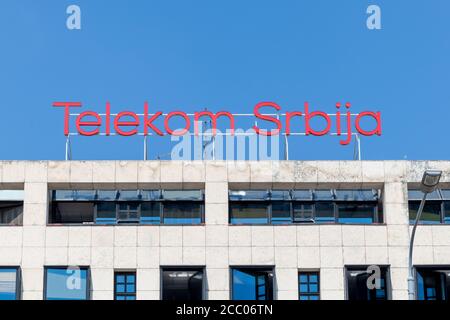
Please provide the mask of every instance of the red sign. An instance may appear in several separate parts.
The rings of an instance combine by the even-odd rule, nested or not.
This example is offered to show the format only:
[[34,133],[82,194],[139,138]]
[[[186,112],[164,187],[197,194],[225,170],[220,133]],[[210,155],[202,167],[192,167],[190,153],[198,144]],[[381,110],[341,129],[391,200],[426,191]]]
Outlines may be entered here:
[[[350,112],[351,104],[347,102],[343,108],[341,103],[336,103],[336,114],[331,115],[321,111],[310,111],[309,102],[304,102],[304,111],[294,111],[283,113],[284,121],[272,115],[260,113],[260,108],[272,108],[276,111],[280,111],[281,107],[273,102],[262,102],[255,105],[253,113],[254,117],[260,120],[272,123],[277,129],[265,130],[256,125],[252,127],[256,134],[267,136],[282,134],[284,129],[284,134],[288,135],[292,134],[293,121],[297,120],[294,127],[298,127],[298,119],[304,119],[304,135],[321,136],[330,134],[333,122],[331,117],[335,117],[336,136],[346,135],[346,139],[339,142],[343,145],[350,144],[352,133],[352,116],[354,120],[354,127],[357,133],[366,136],[381,135],[381,113],[369,111],[361,112],[355,115]],[[124,136],[132,136],[140,133],[145,135],[152,134],[163,136],[167,134],[180,136],[189,133],[191,128],[191,117],[183,111],[173,111],[165,114],[161,111],[149,113],[148,101],[144,103],[143,114],[139,115],[130,111],[123,111],[113,115],[111,111],[110,103],[107,101],[104,116],[94,111],[85,111],[76,116],[75,123],[78,134],[85,136],[93,136],[102,133],[108,136],[113,133]],[[217,125],[217,120],[222,117],[228,119],[230,132],[233,136],[235,129],[235,120],[232,113],[225,111],[215,113],[208,111],[194,112],[193,118],[194,136],[199,134],[198,126],[200,118],[209,117],[212,123],[212,134],[216,135]],[[67,137],[70,133],[70,109],[82,106],[81,102],[54,102],[53,107],[64,107],[64,133]],[[176,117],[182,118],[185,127],[179,129],[171,129],[170,120]],[[325,127],[320,129],[312,128],[311,119],[320,118],[326,122]],[[361,127],[361,120],[369,118],[375,121],[375,126],[369,129]],[[164,128],[157,127],[154,123],[158,118],[163,118]]]

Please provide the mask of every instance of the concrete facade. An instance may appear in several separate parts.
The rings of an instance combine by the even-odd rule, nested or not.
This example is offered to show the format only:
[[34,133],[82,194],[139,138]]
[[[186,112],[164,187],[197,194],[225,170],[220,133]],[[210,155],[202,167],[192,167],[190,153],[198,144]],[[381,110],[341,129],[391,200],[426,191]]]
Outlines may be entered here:
[[[247,161],[228,162],[220,161],[191,162],[175,161],[1,161],[0,166],[0,189],[21,189],[25,190],[23,226],[0,226],[0,266],[20,266],[22,274],[22,299],[43,299],[44,266],[59,266],[72,265],[89,266],[91,271],[92,299],[113,299],[114,287],[113,270],[137,270],[137,299],[160,299],[160,266],[206,266],[206,299],[230,299],[230,266],[266,265],[275,267],[275,299],[298,299],[297,271],[304,269],[320,269],[321,299],[345,299],[344,265],[389,265],[393,299],[407,299],[407,262],[410,227],[408,217],[407,190],[420,182],[424,169],[431,168],[443,170],[442,187],[450,187],[450,161]],[[56,188],[88,189],[99,188],[200,188],[205,190],[205,224],[193,226],[52,226],[47,224],[50,190]],[[271,225],[237,226],[228,224],[228,189],[233,188],[329,188],[378,188],[382,190],[384,223],[379,225]],[[418,227],[413,264],[428,265],[450,265],[450,225],[431,225]]]

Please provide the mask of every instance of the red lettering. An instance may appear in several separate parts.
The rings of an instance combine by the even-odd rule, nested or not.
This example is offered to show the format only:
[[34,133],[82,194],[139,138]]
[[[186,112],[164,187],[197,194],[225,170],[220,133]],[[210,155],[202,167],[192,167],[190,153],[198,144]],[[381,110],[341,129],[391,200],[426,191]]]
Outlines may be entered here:
[[286,135],[290,135],[291,130],[290,129],[290,122],[291,118],[295,116],[299,116],[301,117],[303,115],[302,112],[286,112]]
[[70,107],[81,107],[81,102],[54,102],[53,105],[55,107],[65,107],[64,122],[64,133],[67,137],[69,134],[69,119],[70,115],[69,110]]
[[[114,126],[115,130],[119,135],[126,136],[131,136],[137,134],[138,132],[137,126],[139,126],[139,119],[137,115],[133,112],[127,111],[123,111],[125,112],[121,112],[115,117],[114,122]],[[133,121],[121,121],[119,120],[123,117],[131,117],[135,120]],[[119,127],[134,127],[136,128],[130,131],[124,131]]]
[[[179,111],[173,111],[175,112],[170,112],[165,118],[164,123],[165,129],[169,135],[180,136],[185,134],[189,131],[190,127],[190,120],[186,113]],[[174,130],[172,130],[169,126],[170,117],[171,118],[175,116],[179,116],[183,117],[186,123],[184,128],[178,131]]]
[[[101,118],[98,114],[98,113],[91,111],[86,111],[84,112],[83,112],[77,117],[76,122],[76,127],[78,131],[78,133],[84,136],[89,136],[98,135],[99,133],[99,128],[101,125]],[[95,126],[98,127],[92,131],[86,131],[81,127],[85,127],[87,126]],[[93,117],[97,120],[95,121],[83,121],[82,119],[85,117],[89,117],[89,116]]]
[[[366,112],[361,112],[356,118],[355,122],[355,126],[358,132],[363,135],[366,136],[376,135],[380,136],[382,132],[381,131],[381,113],[379,112],[374,113],[376,112],[364,111]],[[370,131],[365,131],[365,130],[361,128],[360,123],[361,118],[365,116],[367,116],[371,117],[376,120],[377,124],[376,128]]]
[[[309,106],[308,102],[305,102],[304,106],[305,110],[305,131],[306,135],[313,134],[311,135],[317,136],[321,136],[326,134],[329,132],[331,125],[331,121],[329,117],[325,112],[317,111],[316,111],[309,113]],[[317,116],[321,117],[326,120],[327,124],[326,128],[325,129],[320,131],[316,131],[311,128],[309,124],[310,119]]]
[[148,127],[150,127],[154,132],[160,136],[162,136],[164,135],[162,131],[161,131],[156,127],[154,126],[152,122],[162,115],[162,112],[158,112],[154,114],[151,118],[148,118],[149,114],[148,109],[148,102],[145,102],[144,105],[144,135],[148,135]]
[[277,129],[273,129],[269,131],[267,130],[263,130],[259,129],[256,125],[253,128],[257,134],[267,136],[278,135],[281,129],[282,125],[280,120],[271,116],[263,115],[259,112],[259,109],[263,107],[270,107],[274,108],[278,111],[282,108],[277,104],[273,102],[259,102],[254,108],[254,113],[255,117],[264,120],[275,123],[277,125]]

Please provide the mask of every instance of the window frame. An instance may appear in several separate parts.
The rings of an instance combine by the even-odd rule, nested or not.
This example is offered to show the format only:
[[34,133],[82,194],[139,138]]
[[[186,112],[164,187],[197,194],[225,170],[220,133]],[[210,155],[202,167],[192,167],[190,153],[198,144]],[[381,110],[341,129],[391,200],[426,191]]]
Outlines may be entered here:
[[[114,300],[117,301],[125,301],[129,300],[129,299],[125,299],[123,300],[117,299],[118,296],[129,297],[134,297],[134,299],[130,299],[131,300],[136,300],[137,296],[137,273],[136,271],[132,271],[114,270]],[[117,284],[118,286],[117,277],[122,274],[125,278],[125,287],[127,286],[127,282],[126,280],[128,275],[133,275],[135,280],[134,285],[134,293],[127,293],[129,292],[123,293],[118,293],[117,290]]]
[[[205,196],[204,189],[196,189],[176,190],[179,191],[198,191],[201,196],[199,199],[164,199],[163,194],[166,189],[151,190],[139,189],[135,189],[138,195],[136,199],[120,199],[120,193],[124,191],[135,191],[122,189],[116,190],[65,190],[55,189],[50,191],[51,197],[47,221],[47,225],[87,225],[91,226],[96,225],[102,226],[137,225],[178,225],[182,226],[187,225],[201,225],[205,223]],[[67,223],[53,222],[58,202],[59,203],[93,203],[93,215],[92,222],[90,221],[77,223]],[[200,223],[174,223],[164,224],[164,204],[169,202],[172,203],[195,203],[199,205],[200,215],[199,213]],[[83,200],[54,200],[57,191],[93,191],[95,194],[94,199]],[[155,203],[159,204],[159,221],[156,223],[143,223],[141,218],[142,216],[142,203]],[[114,203],[115,207],[115,213],[114,211],[115,220],[113,223],[97,222],[98,214],[98,205],[103,202]],[[137,212],[137,218],[128,220],[126,219],[120,219],[120,204],[124,203],[130,204],[133,203],[138,205]],[[116,191],[115,199],[99,199],[98,195],[99,191]],[[142,198],[142,193],[148,191],[157,191],[159,195],[157,198],[148,200]]]
[[[246,190],[238,190],[230,189],[228,194],[229,214],[228,221],[230,225],[289,225],[330,224],[353,225],[380,225],[385,224],[384,219],[384,215],[382,211],[382,200],[379,189],[310,189],[306,190],[299,189],[279,190],[275,189],[261,190],[254,190],[250,189],[247,191],[266,191],[267,198],[255,199],[231,199],[231,194]],[[232,206],[240,203],[262,203],[266,205],[266,223],[239,223],[233,222]],[[339,222],[339,204],[356,204],[373,206],[372,223],[354,222]],[[290,222],[274,222],[273,217],[273,204],[278,202],[288,202],[290,207]],[[371,190],[375,198],[369,200],[341,199],[337,199],[336,192],[344,190],[353,191],[364,191]],[[296,219],[294,213],[294,207],[299,204],[312,204],[312,217],[311,221]],[[317,221],[317,211],[316,204],[325,203],[332,205],[332,213],[330,221]],[[271,198],[272,191],[288,191],[291,197],[287,200]],[[311,198],[296,198],[293,194],[297,191],[310,191]],[[329,198],[323,197],[322,194],[327,192],[328,190],[330,194]],[[321,196],[318,198],[315,197],[315,191],[320,191]]]
[[[414,265],[415,285],[415,299],[418,300],[418,297],[419,293],[418,279],[419,268],[420,270],[429,271],[434,271],[439,270],[448,271],[449,274],[450,272],[450,265]],[[446,287],[443,289],[447,291],[445,292],[446,300],[439,300],[442,301],[450,301],[450,276],[447,276],[448,282],[446,280]],[[437,299],[435,300],[419,300],[420,301],[440,301]]]
[[[390,265],[377,265],[380,269],[382,273],[384,269],[385,275],[385,289],[384,287],[385,295],[385,300],[380,300],[383,301],[387,301],[392,300],[392,295],[391,274],[391,270]],[[348,273],[349,273],[353,271],[362,271],[367,270],[367,268],[371,265],[345,265],[344,268],[345,293],[345,296],[346,300],[350,301],[349,296],[348,277]],[[365,301],[367,300],[362,300]],[[373,300],[376,301],[378,300]]]
[[[59,265],[57,266],[44,266],[44,279],[43,296],[43,300],[48,300],[47,297],[47,293],[48,285],[47,287],[48,274],[48,270],[51,269],[55,269],[66,270],[71,266],[63,266]],[[77,267],[81,270],[86,270],[86,299],[84,300],[78,300],[81,301],[88,301],[92,299],[91,294],[91,271],[89,266],[79,266]],[[72,300],[69,299],[64,301],[78,301],[76,300]]]
[[[312,296],[316,296],[319,298],[316,300],[321,300],[321,291],[320,270],[298,270],[297,274],[298,280],[298,300],[301,301],[317,301],[315,300],[311,300],[310,297]],[[309,278],[312,274],[317,276],[317,283],[318,289],[317,293],[309,293],[311,292],[305,293],[301,293],[300,288],[301,283],[300,280],[300,276],[302,275],[307,275],[308,277],[308,285],[310,284],[309,279]],[[308,298],[307,300],[303,300],[299,298],[302,296],[307,296]]]
[[[22,300],[22,280],[21,267],[19,266],[2,266],[4,265],[0,266],[0,270],[13,269],[15,270],[16,279],[15,286],[15,299],[13,300]],[[5,301],[7,300],[2,300]]]
[[271,265],[245,265],[241,266],[237,265],[232,265],[234,266],[229,266],[229,284],[230,288],[229,292],[230,300],[235,301],[240,301],[233,299],[234,289],[233,282],[234,284],[233,273],[234,270],[240,270],[243,272],[242,270],[247,270],[258,271],[262,272],[273,273],[269,280],[269,284],[270,284],[269,288],[271,297],[270,299],[260,300],[245,300],[248,301],[274,301],[276,297],[276,293],[275,289],[276,287],[275,266]]
[[[201,298],[200,302],[206,300],[206,267],[204,266],[186,266],[180,265],[176,266],[170,265],[172,266],[160,266],[159,271],[160,269],[160,300],[163,301],[174,301],[172,300],[164,300],[164,271],[173,271],[178,272],[189,271],[193,271],[202,272],[202,287]],[[195,303],[195,300],[191,300],[194,301]]]

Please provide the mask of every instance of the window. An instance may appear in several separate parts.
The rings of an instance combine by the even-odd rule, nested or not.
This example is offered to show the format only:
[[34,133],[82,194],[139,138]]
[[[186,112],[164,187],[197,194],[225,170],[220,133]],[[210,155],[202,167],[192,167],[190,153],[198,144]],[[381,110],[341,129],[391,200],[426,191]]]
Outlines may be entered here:
[[19,268],[15,267],[0,267],[0,300],[20,300],[20,275]]
[[450,201],[444,201],[444,223],[449,224],[450,222]]
[[273,300],[273,268],[231,268],[232,278],[232,300]]
[[5,225],[18,226],[22,225],[23,219],[23,190],[0,190],[0,225]]
[[133,202],[120,202],[118,205],[118,215],[117,219],[119,223],[135,223],[139,222],[139,203]]
[[[433,224],[450,223],[450,190],[446,189],[438,189],[433,192],[427,195],[426,202],[423,209],[422,214],[419,221],[420,224]],[[419,190],[408,190],[408,198],[410,223],[414,224],[422,198],[423,198],[423,193]]]
[[432,268],[425,267],[421,268],[417,268],[416,272],[417,300],[436,300],[447,301],[449,297],[450,291],[450,269],[446,268]]
[[163,218],[164,224],[200,224],[202,221],[202,209],[201,204],[197,203],[183,202],[184,201],[178,202],[165,202],[163,205]]
[[203,268],[186,268],[180,269],[176,268],[163,268],[162,273],[162,300],[202,300],[203,296]]
[[272,218],[271,220],[273,224],[284,224],[291,223],[292,219],[291,214],[291,206],[290,202],[284,201],[274,201],[272,204]]
[[320,300],[320,295],[319,272],[299,272],[298,278],[299,286],[299,300]]
[[337,205],[338,213],[338,222],[343,223],[348,223],[371,224],[378,221],[376,221],[377,204],[368,204],[353,202],[348,203],[340,203]]
[[331,223],[335,222],[335,217],[334,202],[324,201],[322,202],[317,202],[315,205],[315,210],[314,221],[317,223]]
[[383,222],[380,199],[378,190],[336,190],[329,189],[325,190],[233,190],[229,191],[230,224],[279,224],[302,223],[333,223],[356,224],[370,224]]
[[294,222],[314,222],[314,207],[312,203],[307,203],[297,202],[293,204],[293,216]]
[[117,207],[115,202],[111,202],[101,201],[96,204],[96,217],[95,222],[98,224],[116,224],[117,221],[116,214]]
[[[361,300],[365,301],[372,300],[388,300],[388,285],[387,281],[388,277],[388,267],[380,267],[380,276],[378,284],[374,277],[376,272],[368,270],[368,267],[346,267],[347,294],[348,300]],[[375,286],[372,288],[369,286],[371,285]]]
[[199,224],[203,222],[204,198],[202,190],[53,190],[49,223],[64,224],[158,224]]
[[114,281],[115,291],[114,296],[115,300],[136,300],[136,272],[115,272],[114,277]]
[[264,203],[252,202],[244,202],[242,203],[234,203],[230,204],[230,220],[232,224],[268,224],[268,205]]
[[44,298],[47,300],[89,300],[90,281],[89,276],[89,269],[85,267],[80,268],[60,267],[47,267],[45,270],[45,285]]

